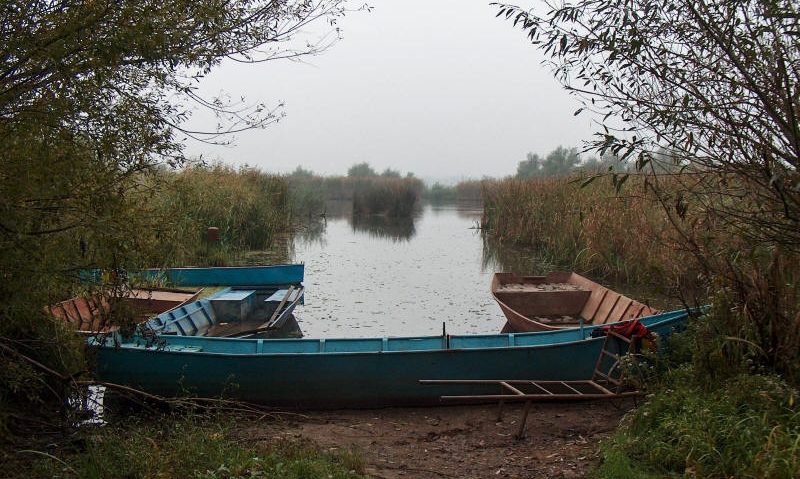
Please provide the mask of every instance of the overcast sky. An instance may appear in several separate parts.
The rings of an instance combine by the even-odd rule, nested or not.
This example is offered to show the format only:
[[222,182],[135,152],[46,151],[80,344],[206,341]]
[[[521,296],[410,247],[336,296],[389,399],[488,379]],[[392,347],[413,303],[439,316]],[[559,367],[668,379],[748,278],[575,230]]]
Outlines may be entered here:
[[[237,134],[233,145],[222,147],[190,142],[187,153],[236,165],[247,163],[271,172],[288,173],[299,165],[320,174],[344,174],[351,164],[368,161],[377,171],[390,168],[425,178],[446,180],[511,175],[527,152],[545,154],[560,145],[577,146],[592,133],[589,117],[572,115],[580,105],[559,86],[521,30],[494,16],[498,10],[485,0],[371,0],[372,11],[352,13],[339,22],[344,38],[322,55],[306,58],[304,63],[284,61],[252,65],[225,64],[204,81],[201,89],[207,93],[225,91],[237,97],[244,95],[249,102],[285,103],[286,117],[270,128]],[[192,126],[212,127],[202,113],[194,118]],[[315,27],[322,31],[327,27],[322,22]]]

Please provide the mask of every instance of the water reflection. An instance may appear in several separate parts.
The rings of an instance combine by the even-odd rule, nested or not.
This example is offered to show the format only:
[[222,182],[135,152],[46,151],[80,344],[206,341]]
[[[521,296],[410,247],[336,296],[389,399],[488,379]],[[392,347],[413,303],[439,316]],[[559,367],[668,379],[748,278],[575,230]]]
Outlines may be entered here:
[[329,213],[323,227],[315,229],[322,236],[312,240],[310,233],[295,242],[294,260],[305,262],[305,304],[296,310],[302,328],[307,337],[347,336],[352,337],[422,335],[441,334],[443,321],[451,334],[499,332],[505,320],[489,292],[492,270],[486,270],[481,263],[482,241],[480,231],[473,228],[482,211],[450,205],[436,207],[426,206],[418,217],[401,220],[378,217],[356,218],[349,216],[335,218]]
[[353,205],[352,200],[343,199],[341,200],[327,200],[325,204],[325,208],[323,216],[328,219],[343,219],[352,217],[353,209]]
[[295,241],[298,241],[306,243],[313,243],[317,242],[324,246],[326,243],[326,238],[325,234],[327,226],[327,218],[314,218],[295,228],[294,237]]
[[389,239],[393,241],[410,241],[416,233],[415,224],[415,217],[404,217],[396,218],[379,215],[366,215],[362,216],[353,216],[349,221],[354,232],[361,232],[366,233],[372,237],[377,238]]
[[482,255],[481,262],[483,270],[510,272],[526,275],[543,275],[559,268],[549,261],[542,255],[530,249],[516,248],[500,241],[495,237],[482,232]]

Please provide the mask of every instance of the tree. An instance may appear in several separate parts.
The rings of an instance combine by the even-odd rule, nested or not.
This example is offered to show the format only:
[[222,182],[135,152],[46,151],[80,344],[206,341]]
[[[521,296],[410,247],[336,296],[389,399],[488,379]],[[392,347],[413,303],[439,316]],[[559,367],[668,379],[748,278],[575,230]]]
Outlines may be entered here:
[[[688,170],[700,170],[714,177],[697,186],[686,182],[684,195],[698,193],[720,218],[753,241],[765,241],[800,251],[800,126],[797,113],[800,109],[800,14],[794,1],[728,0],[709,2],[654,0],[583,0],[573,4],[553,3],[549,11],[540,15],[514,6],[501,5],[499,13],[527,31],[530,40],[552,58],[555,75],[567,89],[584,99],[584,108],[604,117],[603,130],[592,144],[602,153],[611,149],[621,160],[634,159],[637,169],[642,172],[658,161],[653,152],[666,147]],[[736,179],[735,187],[728,180]]]
[[299,165],[298,165],[294,171],[290,174],[291,177],[298,178],[310,178],[314,176],[314,173],[310,170],[308,170]]
[[373,177],[378,175],[373,168],[366,162],[355,164],[348,169],[347,177]]
[[[797,328],[800,297],[796,272],[800,263],[800,12],[797,3],[789,0],[719,0],[714,2],[689,0],[579,0],[573,3],[548,2],[545,9],[525,10],[517,6],[499,5],[499,14],[523,29],[533,43],[549,57],[556,78],[583,101],[583,107],[602,119],[602,128],[592,145],[602,154],[610,150],[623,161],[633,160],[636,171],[647,176],[648,194],[662,206],[682,243],[694,254],[699,266],[720,288],[720,294],[730,296],[739,314],[721,313],[731,319],[722,330],[734,338],[744,334],[746,340],[725,351],[749,350],[744,355],[756,356],[784,373],[796,376],[800,335]],[[614,174],[612,178],[618,186],[625,178]]]
[[[294,36],[313,19],[326,18],[332,22],[345,13],[343,0],[296,1],[234,0],[225,2],[161,1],[43,1],[19,2],[3,0],[0,35],[0,279],[0,345],[18,353],[0,355],[0,401],[9,405],[17,390],[25,392],[22,403],[36,404],[34,389],[8,387],[9,383],[55,384],[47,379],[26,377],[30,363],[9,364],[25,354],[68,374],[81,370],[58,361],[65,356],[57,329],[41,317],[42,306],[66,293],[82,267],[133,268],[158,256],[158,234],[169,234],[169,220],[150,216],[147,195],[152,188],[160,188],[152,173],[183,164],[183,140],[189,136],[206,141],[224,141],[226,133],[267,126],[280,118],[279,112],[262,104],[251,106],[221,98],[201,98],[196,83],[224,60],[256,62],[316,53],[329,46],[329,41],[297,47]],[[214,111],[219,121],[219,127],[208,132],[187,130],[183,125],[196,106]],[[5,427],[0,413],[0,431]],[[56,381],[56,392],[64,383]]]
[[569,149],[559,146],[548,155],[542,164],[542,174],[545,176],[559,176],[568,175],[576,166],[580,164],[580,157],[577,149],[573,148]]
[[527,159],[518,163],[516,178],[519,179],[525,179],[540,176],[542,167],[543,159],[536,154],[528,152],[527,155]]
[[400,178],[401,176],[400,172],[395,170],[393,170],[390,168],[386,168],[381,174],[382,177],[389,178]]
[[562,176],[570,174],[580,163],[580,156],[576,148],[568,149],[560,146],[548,154],[546,158],[542,159],[539,155],[532,153],[527,153],[527,159],[518,164],[516,178],[521,179],[536,177],[555,176]]

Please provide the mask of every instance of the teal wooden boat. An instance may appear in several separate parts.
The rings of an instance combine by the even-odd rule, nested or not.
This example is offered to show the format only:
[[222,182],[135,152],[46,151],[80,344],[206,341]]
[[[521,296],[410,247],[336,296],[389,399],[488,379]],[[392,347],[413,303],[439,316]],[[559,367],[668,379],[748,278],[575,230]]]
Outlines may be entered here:
[[149,269],[136,273],[144,278],[150,279],[163,278],[172,285],[181,286],[187,285],[196,286],[218,286],[247,287],[273,285],[285,285],[302,283],[304,279],[304,264],[286,264],[284,265],[254,266],[232,267],[193,267],[181,268]]
[[256,289],[236,288],[224,288],[209,297],[185,303],[155,316],[146,323],[149,329],[159,334],[186,335],[193,336],[244,337],[257,335],[261,337],[285,337],[290,336],[301,337],[302,333],[293,316],[294,308],[303,301],[304,286],[300,285],[289,285],[288,288],[260,286]]
[[[230,397],[256,403],[288,407],[314,407],[327,408],[438,404],[440,395],[487,394],[486,385],[420,385],[419,379],[529,379],[580,380],[591,376],[604,339],[590,337],[594,326],[547,332],[489,335],[339,339],[230,339],[184,336],[160,336],[161,344],[154,345],[140,336],[123,341],[117,337],[97,338],[89,342],[98,346],[96,372],[97,380],[132,387],[161,396],[190,395],[202,397]],[[640,319],[652,331],[664,337],[685,323],[691,312],[681,310]]]
[[129,272],[112,272],[97,270],[81,271],[83,281],[96,282],[107,280],[106,274],[122,274],[129,281],[135,284],[157,281],[175,286],[189,286],[196,287],[223,286],[223,288],[206,297],[192,300],[160,314],[147,322],[148,328],[160,334],[214,336],[251,336],[256,335],[270,337],[303,336],[292,314],[295,306],[303,301],[304,264],[287,264],[281,265],[234,267],[199,267],[152,269]]
[[221,286],[242,287],[273,286],[296,284],[302,283],[304,279],[304,264],[285,264],[281,265],[230,267],[195,267],[152,269],[128,272],[114,273],[105,272],[100,270],[85,270],[80,273],[82,281],[99,282],[108,274],[122,274],[136,279],[147,280],[160,280],[175,286]]

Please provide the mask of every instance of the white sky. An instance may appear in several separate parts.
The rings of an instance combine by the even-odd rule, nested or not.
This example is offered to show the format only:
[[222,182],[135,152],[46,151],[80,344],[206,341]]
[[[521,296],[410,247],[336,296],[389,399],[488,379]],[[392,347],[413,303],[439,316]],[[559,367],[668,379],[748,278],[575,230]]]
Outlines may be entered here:
[[[580,105],[559,86],[521,30],[512,28],[512,23],[494,17],[498,10],[485,0],[372,0],[373,11],[352,13],[339,21],[344,38],[321,56],[306,57],[305,63],[284,61],[250,65],[227,63],[202,82],[202,90],[209,94],[223,90],[235,97],[245,96],[248,102],[285,103],[286,118],[268,128],[237,134],[231,146],[212,146],[196,142],[188,143],[187,153],[236,165],[246,163],[272,172],[287,173],[299,165],[321,174],[344,174],[351,164],[367,161],[378,171],[390,168],[435,181],[510,175],[528,151],[544,155],[559,145],[577,146],[591,135],[590,117],[572,115]],[[199,113],[190,126],[213,129],[213,122]],[[320,33],[328,28],[323,22],[316,25]]]

